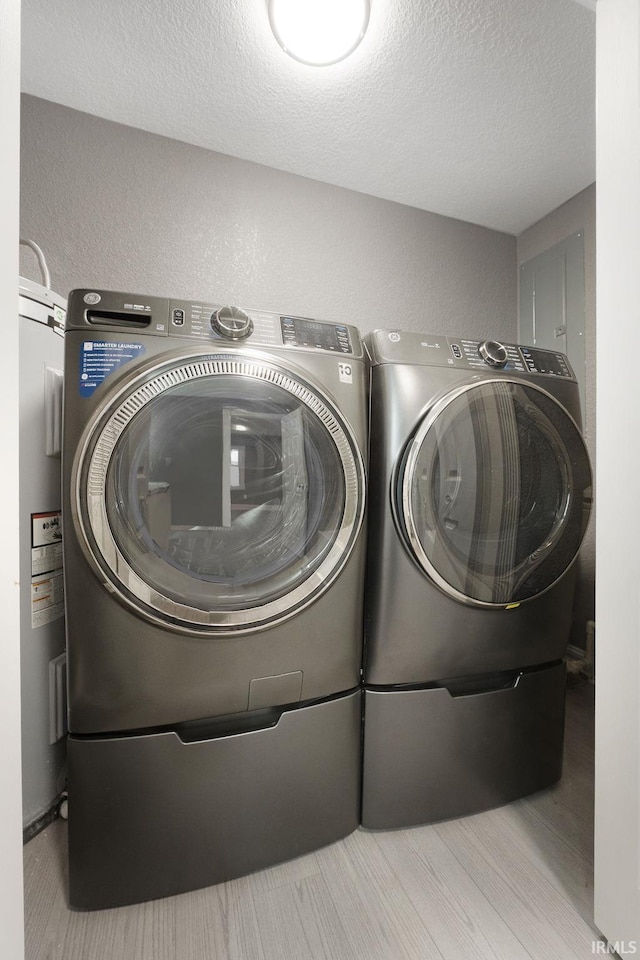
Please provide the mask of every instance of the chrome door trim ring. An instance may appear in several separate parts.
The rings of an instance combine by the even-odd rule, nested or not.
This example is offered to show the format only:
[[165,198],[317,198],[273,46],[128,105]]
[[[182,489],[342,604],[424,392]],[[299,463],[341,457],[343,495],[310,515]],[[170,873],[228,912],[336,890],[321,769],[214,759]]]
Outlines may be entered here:
[[[363,523],[365,471],[362,455],[352,430],[323,391],[310,382],[291,365],[284,366],[270,356],[246,351],[197,354],[190,350],[144,367],[101,408],[87,426],[72,467],[72,515],[84,551],[106,586],[123,603],[151,621],[184,633],[204,635],[231,633],[235,635],[266,628],[290,618],[311,603],[333,583],[350,556]],[[345,494],[345,504],[341,525],[330,549],[317,568],[292,591],[266,603],[239,610],[209,611],[178,602],[155,590],[138,575],[121,552],[113,535],[107,513],[104,493],[107,472],[118,440],[133,417],[151,401],[169,388],[190,380],[223,375],[248,377],[270,383],[287,391],[321,420],[334,442],[342,465]],[[98,549],[98,555],[92,544],[92,538]]]
[[[392,496],[401,483],[402,507],[401,525],[405,530],[414,559],[428,576],[445,594],[466,605],[488,609],[507,609],[530,601],[546,592],[562,579],[575,561],[578,551],[559,577],[538,593],[519,601],[494,603],[473,598],[456,589],[438,572],[429,559],[419,538],[411,503],[411,483],[420,449],[428,432],[446,408],[463,394],[486,384],[508,384],[537,391],[555,404],[577,433],[588,461],[588,455],[582,434],[575,420],[562,404],[546,390],[528,381],[521,381],[506,377],[475,379],[458,386],[439,398],[434,405],[426,411],[402,457],[402,467],[397,463],[392,485]],[[568,512],[567,503],[564,516]]]

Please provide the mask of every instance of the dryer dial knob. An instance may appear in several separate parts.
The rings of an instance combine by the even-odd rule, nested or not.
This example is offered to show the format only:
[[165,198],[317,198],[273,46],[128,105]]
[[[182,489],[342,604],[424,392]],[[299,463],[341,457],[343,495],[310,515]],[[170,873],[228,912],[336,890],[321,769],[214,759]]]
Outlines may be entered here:
[[253,332],[253,323],[249,315],[239,308],[232,306],[225,306],[218,309],[211,317],[211,325],[214,330],[226,339],[239,340],[247,338]]
[[506,348],[501,343],[492,340],[488,340],[481,343],[478,348],[479,354],[486,364],[495,368],[504,368],[507,362],[508,356]]

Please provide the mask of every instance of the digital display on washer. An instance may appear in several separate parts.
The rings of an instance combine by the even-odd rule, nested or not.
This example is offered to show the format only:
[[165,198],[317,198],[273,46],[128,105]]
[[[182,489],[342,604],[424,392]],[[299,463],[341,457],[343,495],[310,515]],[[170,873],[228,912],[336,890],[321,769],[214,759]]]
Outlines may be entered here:
[[520,348],[526,365],[529,371],[566,377],[571,377],[572,374],[563,355],[554,353],[547,351],[534,350],[529,348]]
[[343,353],[352,353],[352,347],[347,326],[320,322],[296,317],[282,316],[280,318],[283,340],[285,344],[296,346],[326,350]]

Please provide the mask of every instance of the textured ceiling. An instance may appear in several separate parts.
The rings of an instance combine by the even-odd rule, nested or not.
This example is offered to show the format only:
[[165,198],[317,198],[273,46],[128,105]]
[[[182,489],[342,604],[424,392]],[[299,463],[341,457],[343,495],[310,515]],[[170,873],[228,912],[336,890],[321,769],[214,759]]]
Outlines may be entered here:
[[328,68],[307,67],[291,59],[281,50],[270,32],[264,0],[23,0],[23,91],[118,122],[318,180],[516,234],[595,181],[595,16],[589,5],[571,0],[372,0],[370,27],[360,47],[346,61]]

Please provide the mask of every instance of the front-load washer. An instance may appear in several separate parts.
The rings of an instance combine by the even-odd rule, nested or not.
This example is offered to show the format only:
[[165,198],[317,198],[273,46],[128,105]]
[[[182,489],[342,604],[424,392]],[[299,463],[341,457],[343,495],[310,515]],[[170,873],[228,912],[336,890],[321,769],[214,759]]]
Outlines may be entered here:
[[396,827],[460,816],[507,802],[555,782],[562,774],[565,680],[563,659],[570,629],[576,558],[590,513],[592,472],[580,430],[579,387],[564,355],[532,348],[387,330],[374,332],[366,342],[371,361],[371,392],[368,574],[366,587],[363,824],[371,828]]
[[64,503],[69,692],[69,810],[70,902],[78,908],[99,908],[154,898],[222,881],[300,854],[349,834],[359,823],[360,786],[362,634],[367,373],[361,341],[353,326],[202,303],[84,289],[71,292],[65,338]]

